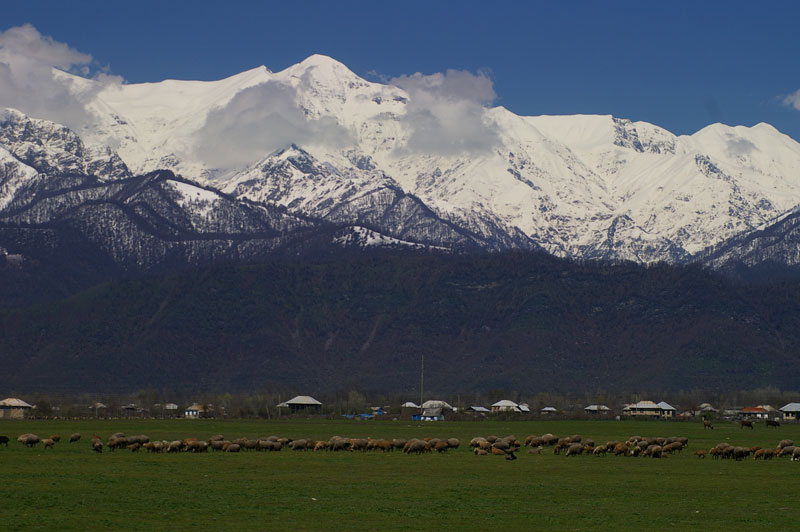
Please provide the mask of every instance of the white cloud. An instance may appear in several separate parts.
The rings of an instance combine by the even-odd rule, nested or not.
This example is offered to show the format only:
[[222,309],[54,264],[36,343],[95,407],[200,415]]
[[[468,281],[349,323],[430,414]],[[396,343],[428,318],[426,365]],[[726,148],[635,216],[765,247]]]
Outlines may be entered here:
[[94,78],[96,82],[83,91],[71,90],[70,83],[65,76],[56,77],[54,68],[84,77],[91,74],[92,56],[75,50],[64,43],[54,41],[51,37],[42,35],[30,23],[0,32],[0,107],[13,107],[30,116],[51,120],[78,129],[91,119],[83,104],[106,84],[123,82],[121,78],[102,72],[95,74]]
[[800,90],[796,91],[796,92],[789,95],[784,98],[783,103],[790,106],[795,108],[795,109],[800,111]]
[[406,147],[409,151],[450,155],[466,152],[488,151],[498,143],[498,135],[494,125],[485,120],[485,108],[495,100],[496,96],[491,79],[483,72],[476,74],[465,71],[449,70],[445,73],[438,73],[430,75],[416,74],[394,78],[389,82],[409,92],[409,100],[405,120],[412,130]]
[[252,163],[270,153],[291,144],[302,146],[312,145],[334,147],[344,147],[352,143],[349,133],[331,117],[309,119],[298,105],[296,90],[292,87],[278,82],[270,81],[240,91],[224,106],[216,108],[210,112],[203,127],[196,134],[195,155],[211,166],[217,168],[233,168]]

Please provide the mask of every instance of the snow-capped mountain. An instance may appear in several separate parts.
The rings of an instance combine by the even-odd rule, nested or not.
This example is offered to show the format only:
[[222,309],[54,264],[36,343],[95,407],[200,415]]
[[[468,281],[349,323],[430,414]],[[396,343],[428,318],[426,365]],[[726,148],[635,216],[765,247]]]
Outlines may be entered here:
[[[0,217],[31,182],[51,173],[91,175],[103,183],[167,169],[183,177],[170,186],[179,197],[190,186],[201,192],[182,196],[181,209],[191,205],[195,221],[216,214],[216,189],[229,202],[279,210],[287,216],[330,223],[378,232],[385,240],[453,249],[543,249],[560,256],[594,259],[687,262],[733,238],[740,238],[783,218],[800,204],[800,144],[766,124],[749,127],[713,124],[692,135],[677,136],[657,126],[609,116],[519,116],[501,107],[486,107],[457,97],[367,81],[331,58],[317,55],[275,74],[262,66],[219,81],[178,81],[98,87],[87,108],[95,119],[75,134],[7,110],[0,127]],[[86,91],[93,81],[75,77],[69,86]]]

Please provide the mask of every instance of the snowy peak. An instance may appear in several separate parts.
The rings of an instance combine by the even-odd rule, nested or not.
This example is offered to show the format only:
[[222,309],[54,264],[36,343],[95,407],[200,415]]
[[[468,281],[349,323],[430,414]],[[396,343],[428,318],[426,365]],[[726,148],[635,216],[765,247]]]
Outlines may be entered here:
[[114,176],[114,163],[90,165],[91,161],[113,161],[114,153],[94,146],[115,146],[116,152],[136,174],[166,169],[239,198],[335,223],[356,224],[402,240],[420,237],[433,246],[445,241],[491,249],[538,246],[560,256],[617,260],[685,262],[704,250],[763,226],[800,205],[800,144],[764,123],[752,127],[711,125],[692,135],[677,136],[656,125],[609,115],[588,115],[523,117],[501,107],[487,108],[482,98],[464,99],[441,83],[431,85],[424,76],[400,87],[363,80],[340,62],[323,55],[314,55],[275,74],[262,66],[218,81],[176,81],[103,87],[88,106],[97,120],[93,127],[79,132],[85,148],[69,135],[41,130],[39,151],[67,154],[59,159],[24,155],[20,143],[9,138],[5,148],[22,162],[92,173]]

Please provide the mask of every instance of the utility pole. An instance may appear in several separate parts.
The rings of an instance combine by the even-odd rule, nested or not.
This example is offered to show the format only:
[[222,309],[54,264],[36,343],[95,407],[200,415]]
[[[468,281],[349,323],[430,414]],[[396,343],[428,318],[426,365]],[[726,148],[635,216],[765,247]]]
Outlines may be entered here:
[[422,407],[424,391],[424,354],[422,354],[421,360],[421,364],[420,387],[420,407]]

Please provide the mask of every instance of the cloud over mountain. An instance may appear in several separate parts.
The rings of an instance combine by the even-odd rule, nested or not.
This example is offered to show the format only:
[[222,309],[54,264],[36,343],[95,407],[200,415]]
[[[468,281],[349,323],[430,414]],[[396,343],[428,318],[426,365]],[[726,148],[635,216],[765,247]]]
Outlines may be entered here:
[[122,82],[121,78],[102,72],[96,72],[92,79],[98,82],[79,88],[63,79],[57,79],[59,70],[85,77],[91,74],[92,56],[78,51],[41,33],[29,23],[0,32],[0,107],[10,107],[18,109],[31,116],[50,119],[76,129],[87,123],[91,118],[84,104],[106,84]]
[[331,117],[322,117],[318,119],[308,119],[297,104],[296,89],[284,83],[269,81],[239,91],[227,104],[210,111],[204,125],[196,134],[195,155],[213,167],[227,168],[248,164],[271,152],[291,144],[343,147],[350,142],[350,134]]
[[407,91],[409,95],[407,113],[404,119],[412,131],[406,147],[410,152],[428,152],[450,155],[466,152],[486,152],[498,143],[498,134],[493,125],[484,119],[484,109],[495,100],[496,96],[491,79],[483,71],[477,74],[453,69],[426,76],[420,73],[393,78],[388,82]]

